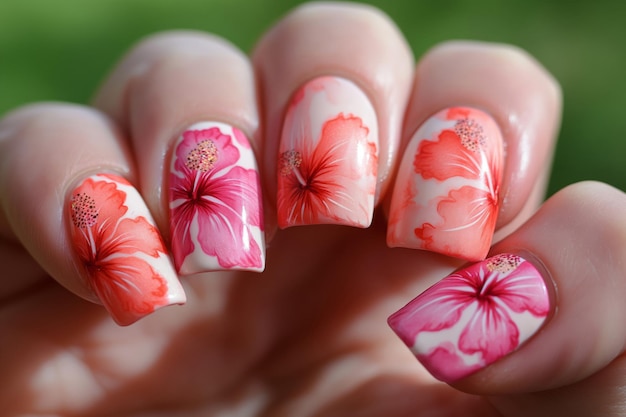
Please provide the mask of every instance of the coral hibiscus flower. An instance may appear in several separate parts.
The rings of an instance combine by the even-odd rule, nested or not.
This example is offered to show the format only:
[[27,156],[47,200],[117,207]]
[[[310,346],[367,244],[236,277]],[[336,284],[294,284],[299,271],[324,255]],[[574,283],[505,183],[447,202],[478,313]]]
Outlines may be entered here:
[[408,146],[399,171],[390,209],[388,241],[391,246],[402,246],[429,250],[464,259],[478,261],[487,255],[495,228],[499,210],[499,192],[502,174],[502,139],[497,124],[486,113],[466,108],[453,108],[439,113],[432,117],[416,132]]
[[[377,161],[377,152],[376,145],[368,140],[369,129],[363,125],[359,117],[339,115],[323,124],[320,139],[308,137],[305,132],[291,140],[288,149],[282,149],[279,162],[278,195],[278,218],[280,227],[305,224],[337,223],[363,227],[369,225],[370,217],[370,201],[374,196]],[[364,178],[372,183],[363,191],[356,182]]]
[[117,321],[122,324],[128,324],[164,305],[170,304],[172,300],[168,300],[168,284],[166,278],[158,271],[163,264],[163,259],[167,259],[163,242],[157,229],[145,217],[130,212],[127,200],[128,194],[121,187],[133,187],[121,177],[101,175],[88,178],[74,191],[70,205],[70,215],[74,227],[71,228],[74,247],[88,274],[92,288]]
[[499,152],[499,146],[485,143],[486,139],[482,133],[482,126],[472,119],[463,118],[457,120],[454,129],[444,130],[435,141],[422,141],[414,160],[414,171],[426,180],[432,179],[444,181],[454,177],[460,177],[475,182],[451,191],[434,202],[443,222],[439,224],[426,223],[415,229],[416,236],[423,241],[425,249],[431,249],[434,243],[441,251],[443,247],[449,256],[465,257],[467,242],[476,242],[473,250],[481,255],[472,259],[478,260],[487,253],[495,227],[499,206],[498,197],[501,173],[501,158]]

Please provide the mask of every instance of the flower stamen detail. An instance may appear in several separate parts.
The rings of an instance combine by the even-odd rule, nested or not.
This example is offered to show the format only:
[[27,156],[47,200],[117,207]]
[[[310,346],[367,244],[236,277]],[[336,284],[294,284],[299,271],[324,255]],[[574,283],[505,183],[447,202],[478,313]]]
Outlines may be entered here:
[[218,151],[215,143],[211,140],[203,140],[186,155],[185,166],[191,170],[206,172],[210,171],[214,166],[218,159]]
[[280,158],[281,170],[281,176],[287,176],[291,173],[293,173],[302,187],[307,187],[308,183],[303,176],[299,169],[302,163],[303,159],[301,153],[297,151],[292,149],[282,153]]
[[516,269],[522,260],[519,256],[514,255],[510,254],[503,254],[501,255],[497,255],[493,257],[488,261],[487,265],[487,269],[491,272],[495,271],[503,273],[507,273]]
[[457,121],[454,127],[454,131],[459,137],[463,146],[467,149],[473,152],[477,151],[480,147],[484,146],[486,142],[483,127],[474,120],[466,118],[458,120]]
[[97,223],[98,213],[95,200],[92,197],[85,193],[78,193],[73,196],[71,200],[71,219],[74,225],[78,228],[84,229],[93,226]]
[[293,170],[299,168],[302,162],[302,157],[299,151],[293,150],[289,150],[282,153],[280,158],[281,166],[281,175],[286,176],[290,174]]

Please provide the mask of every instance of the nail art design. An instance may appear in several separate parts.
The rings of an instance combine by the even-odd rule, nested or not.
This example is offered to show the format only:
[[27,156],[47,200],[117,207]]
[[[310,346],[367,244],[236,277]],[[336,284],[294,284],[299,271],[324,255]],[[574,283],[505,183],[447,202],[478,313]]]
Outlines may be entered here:
[[378,139],[377,120],[373,107],[363,92],[350,81],[335,77],[321,77],[306,83],[294,96],[285,117],[278,157],[278,223],[281,228],[299,225],[318,224],[341,224],[359,227],[368,227],[372,220],[378,163]]
[[389,318],[389,325],[412,351],[433,376],[445,382],[453,382],[469,375],[512,352],[540,329],[550,310],[549,297],[545,282],[537,270],[531,263],[516,255],[501,254],[453,273],[427,290]]
[[391,205],[387,240],[389,245],[428,250],[473,261],[481,260],[487,255],[495,228],[499,206],[499,189],[502,173],[502,138],[497,125],[489,115],[476,109],[464,108],[452,108],[440,112],[425,122],[414,135],[404,155],[397,178]]
[[193,125],[180,136],[175,146],[171,163],[169,202],[172,249],[177,270],[184,275],[213,270],[238,269],[260,271],[264,270],[265,250],[263,228],[263,217],[259,175],[254,154],[246,137],[240,130],[226,124],[214,122],[206,122]]
[[89,284],[118,324],[128,325],[161,307],[185,302],[185,295],[172,266],[161,237],[143,200],[135,188],[123,178],[115,175],[102,174],[88,177],[72,192],[68,207],[70,222],[70,232],[72,243],[89,279]]

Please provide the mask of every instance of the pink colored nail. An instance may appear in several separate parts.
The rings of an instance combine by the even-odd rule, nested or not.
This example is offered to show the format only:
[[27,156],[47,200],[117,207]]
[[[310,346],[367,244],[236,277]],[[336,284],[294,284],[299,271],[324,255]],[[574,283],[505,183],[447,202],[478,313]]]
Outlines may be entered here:
[[278,223],[281,228],[299,225],[320,224],[340,224],[358,227],[368,227],[372,220],[376,185],[378,149],[378,132],[376,114],[368,98],[353,82],[337,77],[320,77],[305,84],[294,96],[288,108],[283,127],[278,159]]
[[89,280],[89,284],[118,324],[128,325],[162,307],[173,304],[183,304],[186,299],[160,235],[143,200],[135,188],[122,177],[103,174],[87,177],[72,193],[68,207],[71,239],[76,252]]
[[501,254],[453,273],[427,290],[389,318],[389,325],[412,351],[433,376],[445,382],[451,383],[467,376],[485,367],[512,352],[539,330],[550,311],[550,300],[545,282],[537,270],[531,263],[516,255]]
[[194,125],[182,133],[175,146],[171,163],[169,202],[172,252],[177,270],[183,275],[209,271],[234,269],[260,271],[264,269],[265,253],[262,206],[259,175],[254,154],[246,137],[240,130],[226,124],[214,122],[207,122]]
[[438,113],[426,121],[413,136],[402,159],[391,203],[387,240],[389,245],[428,250],[473,261],[481,260],[487,255],[495,228],[499,207],[499,187],[502,175],[503,145],[501,134],[494,120],[484,112],[468,108],[451,108]]

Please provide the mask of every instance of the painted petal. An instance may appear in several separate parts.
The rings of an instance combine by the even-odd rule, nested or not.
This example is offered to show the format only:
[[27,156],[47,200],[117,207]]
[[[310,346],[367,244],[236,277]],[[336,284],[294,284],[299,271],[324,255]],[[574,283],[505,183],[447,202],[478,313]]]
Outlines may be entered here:
[[550,309],[549,300],[545,283],[536,269],[530,262],[522,261],[514,270],[502,275],[494,286],[492,294],[514,311],[520,313],[527,311],[538,317],[545,317],[548,313]]
[[390,208],[387,233],[387,242],[390,247],[407,245],[407,241],[412,242],[415,238],[414,234],[408,234],[406,230],[413,231],[415,222],[423,208],[422,206],[416,203],[419,191],[415,184],[415,180],[414,176],[410,176],[403,185],[396,184],[393,197],[393,202]]
[[413,163],[415,172],[420,175],[425,179],[429,179],[433,178],[442,181],[452,177],[458,176],[470,179],[477,179],[482,176],[481,167],[480,153],[470,151],[462,145],[461,140],[457,134],[451,130],[443,130],[436,141],[425,140],[420,143],[418,150]]
[[93,287],[100,298],[115,317],[116,321],[123,324],[131,323],[155,310],[159,307],[167,304],[167,297],[168,287],[164,278],[160,275],[146,262],[135,256],[121,256],[110,258],[107,262],[103,262],[100,269],[92,275],[91,280]]
[[171,211],[171,233],[172,239],[176,239],[177,244],[172,246],[172,253],[176,269],[179,271],[186,257],[195,249],[191,237],[191,220],[186,220],[192,218],[195,213],[193,204],[183,204]]
[[[323,125],[321,138],[312,156],[311,188],[325,191],[326,199],[318,208],[324,216],[338,220],[344,219],[369,217],[369,207],[363,202],[355,201],[354,193],[350,191],[355,185],[355,180],[369,175],[374,179],[376,175],[377,157],[376,145],[367,141],[369,129],[363,125],[361,119],[356,117],[346,117],[340,114],[337,118],[330,120]],[[374,190],[370,188],[369,192],[373,194]]]
[[259,181],[258,174],[253,170],[244,169],[240,167],[234,167],[226,175],[216,178],[203,175],[199,188],[204,203],[197,205],[199,232],[197,238],[204,252],[217,257],[220,265],[225,268],[241,267],[254,268],[261,268],[263,263],[261,249],[255,239],[250,238],[249,226],[262,227],[262,220],[260,216],[260,197],[257,191],[257,185]]
[[480,353],[484,361],[484,365],[489,364],[511,352],[519,345],[519,331],[516,325],[507,312],[492,301],[486,301],[480,303],[477,311],[468,324],[462,333],[459,340],[459,348],[464,352],[468,354]]
[[413,347],[417,335],[423,331],[436,331],[452,327],[459,319],[464,310],[474,301],[475,288],[471,284],[467,277],[457,274],[453,274],[435,284],[389,318],[389,324],[399,336],[409,347]]
[[444,381],[455,381],[475,372],[482,367],[479,363],[471,365],[466,363],[458,353],[456,347],[450,342],[447,343],[443,343],[429,354],[425,354],[415,355],[418,359],[428,370],[435,378]]
[[186,165],[189,155],[193,153],[203,142],[208,141],[212,142],[215,146],[217,154],[215,160],[211,165],[210,171],[216,173],[235,164],[239,158],[239,151],[231,142],[231,137],[221,132],[217,126],[212,128],[200,130],[188,130],[182,133],[184,139],[176,149],[176,155],[175,170],[181,172],[188,172],[193,171]]
[[475,115],[476,111],[474,109],[465,107],[453,107],[448,109],[445,113],[445,119],[450,120],[455,120],[468,118]]
[[445,253],[450,256],[465,257],[467,248],[471,247],[474,253],[487,254],[497,219],[497,203],[491,193],[469,186],[465,186],[458,190],[453,190],[437,203],[437,211],[442,219],[441,224],[425,224],[420,228],[415,228],[415,235],[424,242],[424,248]]
[[163,251],[164,246],[158,231],[153,225],[149,223],[145,217],[138,217],[133,219],[124,219],[119,222],[115,232],[114,239],[112,235],[105,244],[113,246],[110,250],[115,253],[132,254],[139,252],[157,258]]

